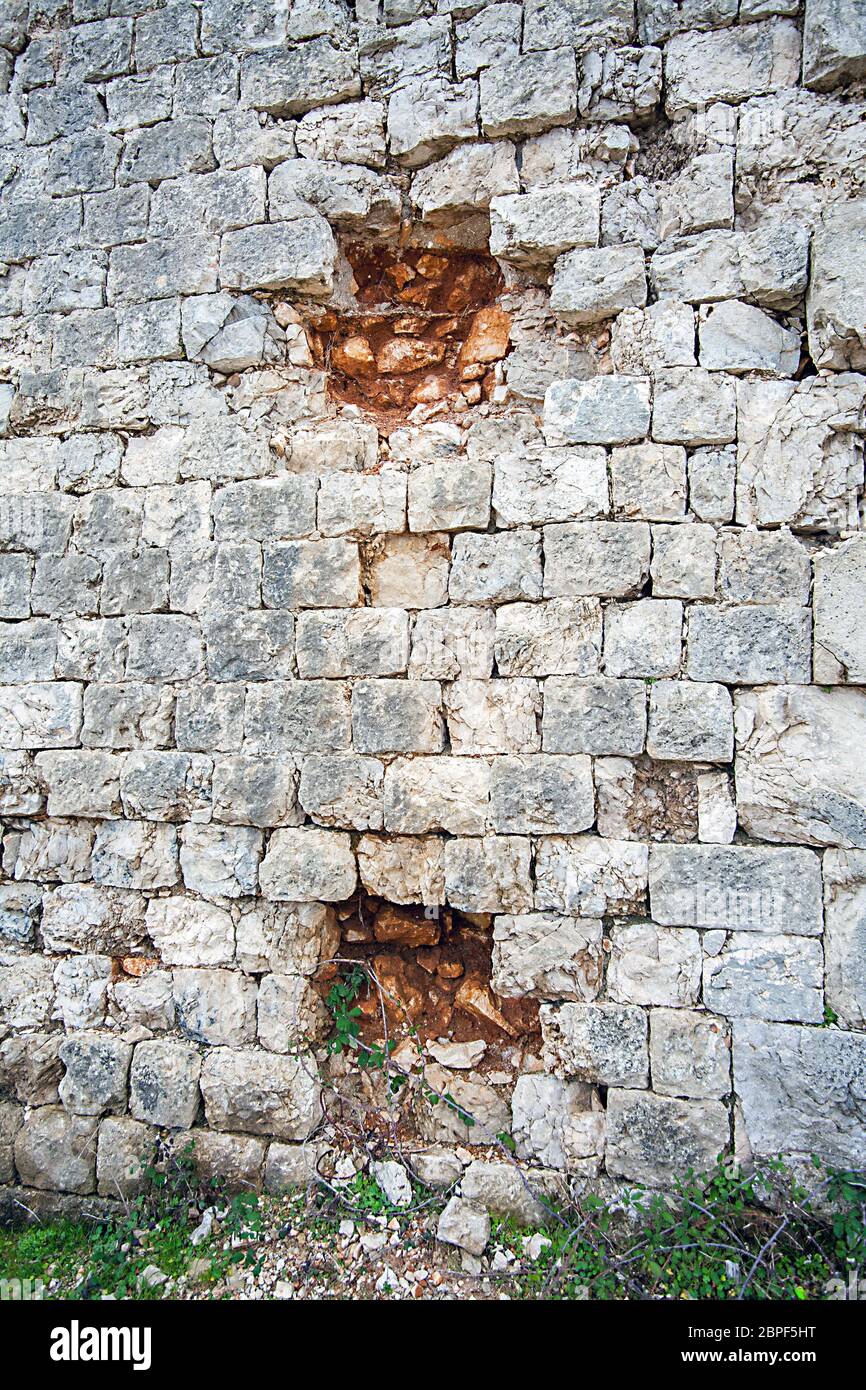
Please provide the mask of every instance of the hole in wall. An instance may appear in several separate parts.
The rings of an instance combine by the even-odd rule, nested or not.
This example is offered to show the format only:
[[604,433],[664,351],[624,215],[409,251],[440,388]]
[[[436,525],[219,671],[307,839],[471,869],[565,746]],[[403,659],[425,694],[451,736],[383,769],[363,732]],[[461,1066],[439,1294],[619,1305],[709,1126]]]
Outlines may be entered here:
[[[382,989],[364,986],[357,997],[361,1040],[371,1047],[384,1041],[383,1007],[390,1040],[405,1040],[411,1027],[421,1044],[485,1044],[478,1052],[475,1070],[494,1069],[515,1046],[539,1039],[538,1002],[527,998],[504,998],[494,993],[491,983],[494,920],[487,914],[464,914],[447,907],[436,909],[398,905],[364,894],[336,908],[341,935],[337,958],[357,962],[372,972]],[[315,985],[326,996],[335,969]]]
[[352,242],[343,248],[353,277],[351,309],[310,306],[306,311],[306,330],[315,365],[326,371],[329,394],[342,403],[356,406],[375,418],[384,434],[401,424],[418,405],[462,411],[491,397],[498,381],[497,365],[508,354],[511,317],[497,301],[504,288],[503,274],[494,258],[484,253]]

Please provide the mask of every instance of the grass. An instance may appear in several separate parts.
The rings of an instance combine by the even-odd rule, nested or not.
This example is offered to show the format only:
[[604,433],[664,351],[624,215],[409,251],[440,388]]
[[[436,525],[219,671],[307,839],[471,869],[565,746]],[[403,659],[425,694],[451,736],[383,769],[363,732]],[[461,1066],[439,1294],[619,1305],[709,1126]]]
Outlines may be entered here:
[[[530,1232],[506,1220],[494,1220],[488,1253],[505,1251],[487,1277],[495,1290],[523,1300],[691,1299],[820,1300],[828,1297],[828,1282],[866,1268],[866,1181],[862,1175],[815,1169],[821,1204],[815,1203],[779,1162],[749,1176],[732,1170],[720,1159],[710,1175],[687,1174],[668,1195],[635,1190],[607,1203],[591,1196],[571,1207],[553,1207],[546,1227]],[[0,1278],[43,1279],[50,1298],[164,1298],[166,1286],[141,1283],[141,1274],[152,1264],[174,1281],[187,1275],[198,1297],[225,1297],[224,1280],[237,1265],[258,1274],[268,1256],[280,1256],[282,1244],[305,1234],[312,1262],[318,1266],[315,1250],[334,1267],[345,1267],[337,1238],[339,1223],[349,1217],[359,1229],[399,1228],[404,1250],[423,1247],[433,1256],[436,1220],[446,1197],[415,1184],[411,1209],[396,1209],[371,1177],[362,1173],[336,1191],[299,1192],[283,1199],[261,1199],[250,1193],[228,1198],[213,1188],[195,1188],[190,1160],[171,1161],[168,1170],[150,1171],[147,1187],[121,1218],[91,1223],[64,1221],[0,1231]],[[219,1230],[194,1247],[189,1239],[204,1206],[219,1207]],[[264,1240],[263,1219],[277,1212],[283,1224]],[[541,1236],[527,1253],[527,1238]],[[456,1251],[445,1257],[456,1268]]]

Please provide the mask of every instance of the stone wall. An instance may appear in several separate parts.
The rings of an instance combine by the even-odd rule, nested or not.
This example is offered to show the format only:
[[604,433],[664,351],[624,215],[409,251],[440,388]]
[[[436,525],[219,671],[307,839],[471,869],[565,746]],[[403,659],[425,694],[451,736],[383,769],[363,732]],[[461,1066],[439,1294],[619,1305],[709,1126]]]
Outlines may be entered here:
[[[429,1040],[432,1078],[483,1120],[470,1134],[449,1114],[418,1122],[428,1140],[483,1144],[510,1127],[519,1156],[552,1170],[659,1184],[725,1150],[866,1164],[866,637],[861,519],[866,356],[864,8],[817,0],[620,0],[253,0],[151,5],[142,0],[0,2],[0,430],[0,809],[4,818],[0,933],[0,1182],[76,1194],[127,1192],[160,1131],[195,1135],[201,1165],[273,1189],[301,1175],[333,1070],[320,987],[353,911],[386,904],[487,935],[491,974],[462,995],[502,1038],[474,1046],[463,1032]],[[527,1033],[499,1027],[513,999],[539,1009]],[[498,262],[467,293],[467,264]]]

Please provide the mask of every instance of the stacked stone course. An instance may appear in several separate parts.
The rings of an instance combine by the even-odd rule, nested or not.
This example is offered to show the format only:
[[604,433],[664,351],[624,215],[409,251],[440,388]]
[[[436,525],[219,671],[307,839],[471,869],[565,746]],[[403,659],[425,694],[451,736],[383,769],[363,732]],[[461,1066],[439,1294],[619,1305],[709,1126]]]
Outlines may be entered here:
[[[454,1115],[418,1116],[426,1140],[482,1144],[510,1128],[521,1159],[574,1176],[662,1184],[724,1151],[866,1166],[866,542],[862,529],[866,412],[866,21],[862,5],[822,0],[422,0],[170,0],[0,0],[0,814],[0,1182],[77,1197],[133,1192],[161,1131],[194,1136],[201,1170],[276,1191],[307,1176],[320,1137],[329,1017],[311,979],[340,946],[339,906],[361,891],[391,902],[489,915],[494,994],[539,1002],[540,1041],[504,1040],[495,1073],[431,1063],[431,1077],[481,1120],[470,1136]],[[320,314],[353,310],[347,239],[496,256],[511,342],[478,386],[437,400],[420,390],[397,423],[340,402],[310,344]]]

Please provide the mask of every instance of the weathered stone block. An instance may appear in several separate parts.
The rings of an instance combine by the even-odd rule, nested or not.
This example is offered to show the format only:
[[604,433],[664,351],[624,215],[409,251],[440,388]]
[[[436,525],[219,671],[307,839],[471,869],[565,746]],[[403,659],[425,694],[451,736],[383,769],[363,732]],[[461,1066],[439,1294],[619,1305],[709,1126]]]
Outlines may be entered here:
[[583,1082],[563,1082],[559,1078],[527,1072],[519,1077],[513,1093],[513,1136],[518,1157],[538,1161],[548,1168],[589,1175],[598,1171],[605,1144],[605,1118],[591,1088]]
[[358,843],[358,866],[362,885],[370,892],[395,903],[418,903],[431,906],[445,903],[445,894],[443,861],[444,843],[441,837],[433,836],[364,835]]
[[826,967],[826,999],[844,1027],[863,1029],[866,1022],[866,854],[857,850],[830,850],[825,854],[823,863],[825,918],[824,950]]
[[447,900],[453,907],[470,912],[522,912],[530,910],[533,904],[530,876],[531,847],[528,839],[515,836],[492,836],[487,838],[469,839],[454,838],[446,842],[444,853],[445,880]]
[[148,934],[165,964],[184,966],[206,966],[232,963],[234,955],[234,926],[229,912],[213,904],[183,895],[150,899],[147,909],[146,918]]
[[492,829],[497,833],[516,834],[574,833],[589,827],[595,818],[593,786],[590,760],[582,756],[564,756],[536,753],[529,756],[495,758],[491,764],[490,787],[490,820]]
[[66,1111],[78,1115],[95,1116],[126,1111],[127,1081],[132,1053],[132,1045],[108,1034],[93,1032],[84,1032],[65,1037],[57,1053],[66,1070],[59,1086],[59,1097]]
[[333,831],[301,828],[297,829],[278,829],[272,833],[259,873],[261,892],[266,899],[289,902],[342,901],[350,897],[356,887],[356,866],[348,835]]
[[543,913],[527,913],[520,915],[499,915],[494,924],[491,984],[497,993],[509,997],[529,996],[544,999],[559,999],[589,1002],[595,999],[601,986],[603,966],[601,921]]
[[350,754],[319,755],[313,754],[303,759],[298,797],[300,804],[312,820],[322,825],[359,830],[381,830],[383,825],[383,791],[384,767],[377,759],[360,757]]
[[128,1200],[138,1195],[146,1185],[146,1170],[152,1165],[156,1152],[156,1138],[154,1132],[148,1125],[127,1117],[107,1117],[99,1126],[96,1167],[97,1189],[100,1196]]
[[608,1173],[653,1186],[665,1186],[690,1169],[701,1175],[713,1171],[718,1156],[726,1151],[730,1143],[730,1124],[727,1109],[719,1102],[710,1100],[689,1102],[630,1090],[612,1090],[608,1093],[606,1162]]
[[566,1003],[561,1005],[543,1004],[540,1011],[545,1067],[563,1080],[575,1079],[613,1086],[647,1087],[649,1072],[647,1014],[639,1008],[610,1003]]
[[648,380],[638,377],[612,376],[596,376],[583,381],[570,379],[554,382],[546,391],[544,405],[544,440],[549,446],[567,444],[624,444],[643,439],[649,432],[650,396]]
[[862,537],[855,537],[839,546],[819,552],[814,558],[814,589],[813,593],[814,635],[813,679],[820,684],[854,684],[866,681],[866,633],[860,615],[860,598],[866,578],[866,546]]
[[585,917],[640,914],[646,905],[648,852],[647,845],[592,836],[546,837],[539,841],[536,856],[536,909],[552,909]]
[[650,561],[650,529],[646,523],[622,523],[598,521],[546,527],[544,532],[545,554],[544,596],[625,596],[640,592],[648,578]]
[[21,1182],[29,1187],[86,1195],[95,1189],[96,1175],[97,1120],[70,1115],[58,1107],[44,1106],[33,1111],[17,1133],[14,1146],[15,1164]]
[[612,604],[605,610],[604,661],[606,674],[615,677],[638,677],[655,678],[678,674],[681,659],[683,606],[678,600],[662,599],[645,599],[631,604]]
[[647,292],[645,263],[642,249],[636,245],[600,248],[576,249],[560,257],[556,263],[550,297],[551,308],[562,321],[575,327],[611,318],[625,308],[642,307],[646,302]]
[[606,455],[600,447],[533,449],[498,455],[495,460],[493,503],[497,525],[508,527],[572,521],[582,517],[592,518],[606,514],[609,506]]
[[298,615],[296,648],[299,675],[303,678],[328,678],[357,676],[388,677],[405,673],[409,658],[409,616],[404,610],[381,608],[311,610]]
[[650,1013],[650,1055],[653,1089],[657,1094],[694,1099],[722,1099],[731,1090],[731,1059],[729,1029],[723,1020],[706,1013],[681,1009],[658,1008]]
[[520,603],[503,605],[497,609],[494,651],[498,675],[503,676],[544,676],[554,674],[590,676],[599,670],[602,639],[602,612],[598,600],[593,598],[554,598],[538,604]]
[[[866,717],[866,698],[861,690],[791,686],[770,690],[737,692],[735,701],[737,809],[742,827],[750,834],[773,841],[866,848],[866,810],[861,763],[855,753],[862,745],[862,731]],[[816,748],[822,749],[820,761],[815,758]]]
[[282,1140],[297,1141],[307,1138],[320,1121],[320,1085],[314,1058],[309,1054],[281,1056],[259,1049],[240,1050],[216,1048],[206,1054],[202,1071],[201,1084],[208,1123],[216,1129],[271,1136]]
[[[227,232],[222,240],[219,268],[221,287],[239,290],[263,289],[270,290],[289,290],[317,297],[327,296],[332,290],[337,260],[337,250],[333,235],[325,219],[312,210],[297,213],[293,219]],[[215,284],[201,288],[214,289]]]
[[759,936],[734,936],[705,962],[703,972],[703,999],[708,1007],[728,1017],[759,1017],[778,1021],[819,1023],[824,1013],[823,982],[824,957],[820,942],[796,936],[763,934]]
[[733,709],[730,695],[726,687],[706,682],[666,681],[655,682],[650,690],[649,719],[647,750],[651,757],[664,760],[693,760],[705,762],[730,762],[733,757]]
[[254,982],[240,972],[204,968],[200,969],[176,969],[173,973],[173,987],[177,1024],[182,1034],[196,1044],[242,1046],[256,1039],[256,987]]
[[818,936],[822,926],[819,858],[805,848],[786,849],[751,846],[690,846],[656,845],[650,848],[649,867],[650,904],[653,918],[660,923],[765,933],[785,932]]
[[[809,1162],[813,1154],[822,1153],[828,1162],[847,1167],[861,1167],[866,1159],[866,1132],[863,1121],[863,1079],[866,1066],[866,1038],[863,1034],[752,1020],[736,1020],[733,1026],[734,1085],[743,1109],[745,1135],[754,1155],[799,1157]],[[820,1096],[820,1104],[816,1107],[813,1097]]]
[[695,604],[688,608],[686,672],[690,679],[700,681],[718,681],[736,684],[783,683],[791,681],[809,682],[811,671],[810,614],[808,609],[788,604],[729,607]]
[[452,752],[459,754],[532,753],[539,749],[538,715],[542,706],[537,682],[526,677],[486,681],[461,679],[446,687],[445,706],[448,730]]
[[534,135],[558,125],[569,124],[577,115],[577,78],[573,53],[564,47],[540,53],[527,53],[485,69],[480,77],[480,103],[482,130],[488,138]]
[[438,682],[392,680],[358,681],[352,691],[352,718],[353,742],[356,750],[364,753],[439,752],[443,745],[443,727],[440,709],[441,691]]
[[591,680],[575,680],[551,676],[544,684],[543,745],[545,752],[635,755],[643,751],[646,735],[646,688],[643,682],[602,678]]
[[130,1073],[130,1110],[134,1118],[168,1129],[183,1129],[192,1125],[198,1112],[200,1102],[199,1085],[201,1058],[197,1049],[189,1044],[172,1040],[152,1040],[138,1043],[134,1051]]
[[295,1052],[298,1048],[321,1040],[332,1027],[332,1018],[320,997],[302,975],[269,974],[263,978],[259,992],[258,1005],[258,1037],[261,1045],[270,1051],[281,1053]]
[[441,829],[457,835],[483,834],[487,828],[490,790],[490,767],[488,761],[478,758],[440,755],[434,758],[419,757],[395,760],[385,773],[385,797],[384,824],[389,831],[413,835]]

